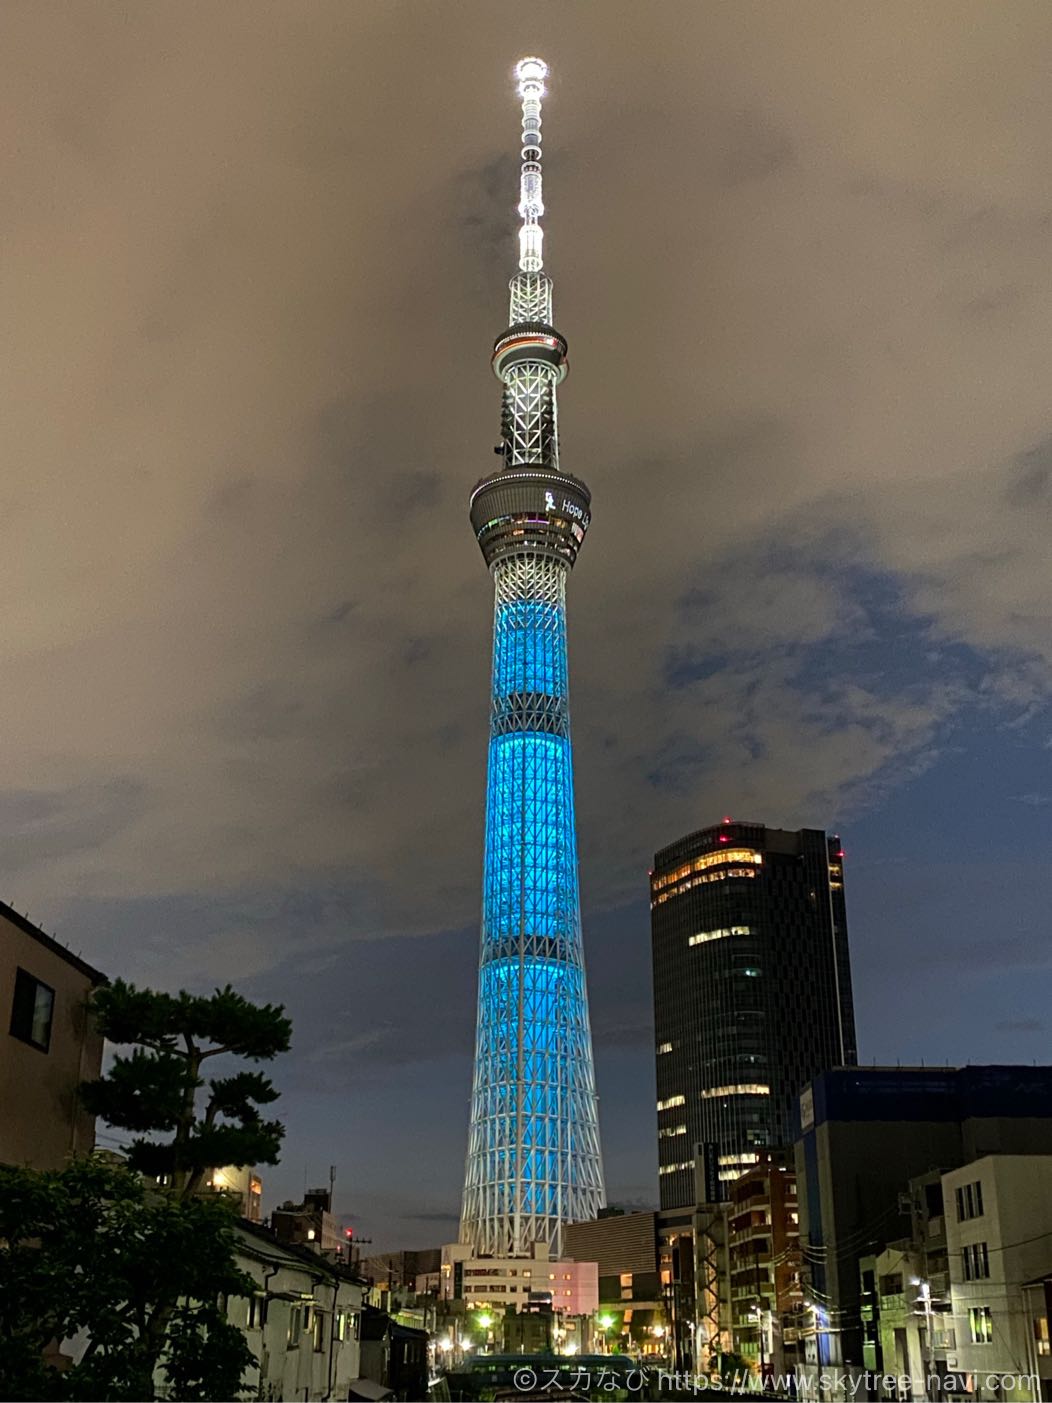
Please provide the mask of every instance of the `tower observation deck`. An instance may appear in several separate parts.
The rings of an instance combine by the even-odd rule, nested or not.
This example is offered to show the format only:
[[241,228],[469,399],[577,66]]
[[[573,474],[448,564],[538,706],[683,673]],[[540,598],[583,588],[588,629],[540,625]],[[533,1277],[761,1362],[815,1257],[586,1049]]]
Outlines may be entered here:
[[470,1127],[460,1237],[479,1255],[528,1255],[536,1244],[560,1253],[562,1224],[592,1218],[605,1203],[581,929],[567,676],[566,583],[590,523],[590,493],[583,481],[560,470],[556,392],[567,371],[567,342],[552,324],[552,282],[542,267],[541,109],[547,65],[529,57],[515,67],[522,110],[518,272],[511,278],[509,326],[495,341],[491,365],[502,386],[500,469],[481,479],[470,496],[470,520],[495,585],[492,681],[477,1030]]

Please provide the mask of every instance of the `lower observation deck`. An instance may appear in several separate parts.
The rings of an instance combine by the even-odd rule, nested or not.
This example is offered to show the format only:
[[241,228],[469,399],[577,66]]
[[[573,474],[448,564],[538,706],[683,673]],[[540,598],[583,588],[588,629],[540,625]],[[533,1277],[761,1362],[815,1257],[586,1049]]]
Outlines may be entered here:
[[505,556],[526,550],[555,557],[573,566],[589,525],[591,501],[589,489],[581,479],[545,467],[525,464],[500,470],[482,479],[473,490],[470,501],[470,518],[488,566]]

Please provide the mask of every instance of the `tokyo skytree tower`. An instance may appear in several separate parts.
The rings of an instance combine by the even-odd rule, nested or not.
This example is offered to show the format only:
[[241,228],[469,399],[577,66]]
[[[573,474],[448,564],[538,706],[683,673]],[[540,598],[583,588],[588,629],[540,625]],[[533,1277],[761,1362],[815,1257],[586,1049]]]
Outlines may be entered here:
[[510,325],[495,342],[491,365],[502,386],[500,469],[479,481],[470,498],[471,523],[496,586],[476,1053],[460,1238],[479,1255],[528,1255],[536,1243],[559,1255],[563,1223],[593,1218],[605,1202],[581,930],[567,677],[566,583],[590,522],[590,492],[582,480],[560,471],[556,393],[567,372],[567,342],[552,324],[552,282],[542,268],[541,104],[548,67],[538,58],[525,58],[515,67],[522,110],[518,270],[510,281]]

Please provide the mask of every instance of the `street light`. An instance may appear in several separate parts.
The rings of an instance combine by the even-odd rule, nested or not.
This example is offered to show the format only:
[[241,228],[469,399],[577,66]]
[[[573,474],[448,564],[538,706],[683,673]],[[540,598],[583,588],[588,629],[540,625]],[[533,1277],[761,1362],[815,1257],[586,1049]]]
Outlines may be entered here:
[[[920,1292],[915,1305],[915,1313],[925,1315],[925,1349],[922,1354],[922,1367],[926,1367],[926,1378],[931,1378],[935,1372],[934,1363],[933,1322],[932,1317],[933,1311],[930,1284],[927,1280],[917,1277],[911,1277],[911,1285],[919,1287]],[[917,1304],[921,1305],[921,1311],[916,1310]],[[927,1354],[927,1360],[923,1358],[923,1354]]]

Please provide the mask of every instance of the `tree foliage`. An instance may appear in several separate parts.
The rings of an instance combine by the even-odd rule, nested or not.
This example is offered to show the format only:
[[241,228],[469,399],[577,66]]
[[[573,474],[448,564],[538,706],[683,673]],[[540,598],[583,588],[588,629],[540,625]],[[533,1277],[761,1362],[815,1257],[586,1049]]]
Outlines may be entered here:
[[[240,1395],[243,1375],[254,1359],[242,1333],[228,1323],[219,1305],[220,1296],[247,1294],[254,1283],[234,1265],[234,1207],[220,1196],[182,1198],[147,1185],[139,1174],[95,1159],[79,1159],[59,1171],[43,1172],[0,1165],[0,1397],[47,1400],[153,1400],[157,1370],[169,1395],[183,1400],[232,1399]],[[63,1372],[47,1364],[44,1351],[54,1342],[79,1336],[88,1340],[82,1358]]]
[[[254,1005],[227,986],[208,997],[139,990],[119,980],[95,990],[92,1002],[98,1028],[110,1042],[123,1048],[104,1077],[80,1088],[84,1106],[108,1123],[134,1135],[125,1164],[113,1167],[95,1156],[50,1173],[0,1166],[0,1398],[150,1400],[160,1378],[163,1396],[183,1400],[234,1399],[253,1357],[242,1333],[225,1319],[225,1297],[250,1293],[254,1283],[235,1266],[235,1205],[222,1195],[201,1191],[207,1170],[277,1162],[283,1131],[280,1122],[263,1119],[260,1109],[278,1097],[267,1076],[247,1069],[208,1079],[201,1074],[205,1061],[225,1055],[259,1062],[287,1050],[292,1028],[281,1007]],[[87,1343],[64,1372],[45,1361],[44,1349],[75,1336]]]
[[[259,1109],[278,1097],[267,1076],[249,1071],[207,1081],[201,1076],[204,1061],[225,1054],[262,1062],[288,1049],[292,1026],[280,1006],[252,1004],[228,986],[210,996],[172,995],[137,989],[118,979],[94,992],[93,1007],[98,1027],[111,1043],[132,1047],[130,1054],[119,1054],[105,1077],[82,1088],[86,1107],[109,1124],[136,1134],[128,1153],[128,1164],[153,1177],[168,1179],[174,1191],[184,1197],[197,1192],[207,1171],[222,1165],[276,1164],[284,1128],[278,1121],[263,1119]],[[199,1092],[208,1091],[199,1108]]]

